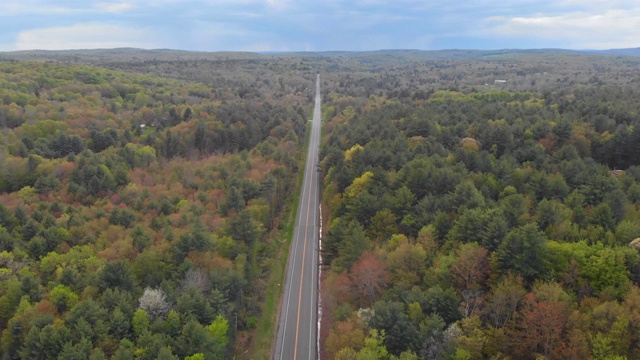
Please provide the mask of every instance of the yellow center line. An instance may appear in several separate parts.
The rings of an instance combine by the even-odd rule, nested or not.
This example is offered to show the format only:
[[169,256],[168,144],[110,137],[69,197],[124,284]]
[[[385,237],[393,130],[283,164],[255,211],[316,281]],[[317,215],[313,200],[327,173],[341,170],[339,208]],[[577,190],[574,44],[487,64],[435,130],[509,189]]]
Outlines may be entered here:
[[[314,178],[313,173],[310,173],[311,178],[309,186],[308,198],[307,203],[307,211],[305,223],[305,233],[304,238],[302,266],[300,281],[299,292],[298,308],[296,326],[296,332],[294,348],[294,355],[293,359],[295,360],[297,355],[299,328],[300,319],[301,303],[302,291],[304,275],[304,267],[306,255],[307,236],[308,232],[308,226],[310,207],[310,202]],[[307,168],[311,169],[310,165],[312,165],[314,156],[311,159],[311,164],[307,164]],[[313,124],[312,126],[312,137],[313,135]]]

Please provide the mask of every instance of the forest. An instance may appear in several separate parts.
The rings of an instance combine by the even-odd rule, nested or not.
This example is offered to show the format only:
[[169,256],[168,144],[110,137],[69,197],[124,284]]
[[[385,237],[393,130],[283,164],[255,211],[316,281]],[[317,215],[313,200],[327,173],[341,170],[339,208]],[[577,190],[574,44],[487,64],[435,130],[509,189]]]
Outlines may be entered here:
[[[438,77],[426,70],[389,70],[407,76],[391,76],[386,70],[360,77],[334,79],[334,88],[324,96],[326,117],[320,166],[324,180],[323,207],[326,221],[323,242],[323,262],[327,270],[322,287],[324,327],[322,336],[324,357],[334,359],[640,359],[640,210],[640,108],[637,99],[640,95],[634,79],[617,77],[619,57],[597,59],[612,66],[612,71],[580,71],[582,57],[570,68],[539,74],[520,70],[535,67],[535,57],[484,62],[451,62],[452,67],[500,67],[499,63],[521,62],[522,67],[495,73],[494,79],[507,79],[505,84],[487,79],[448,81],[448,86],[419,88],[424,76]],[[562,80],[564,71],[576,71],[570,81]],[[367,94],[368,83],[376,83],[376,90]],[[509,74],[524,71],[514,82]],[[635,60],[626,60],[628,65],[639,66]]]
[[319,169],[323,182],[323,258],[321,354],[323,359],[640,359],[640,104],[640,57],[560,51],[400,51],[271,54],[117,50],[1,53],[0,58],[0,272],[0,350],[4,359],[168,359],[269,358],[253,344],[264,318],[273,265],[286,255],[286,233],[299,174],[316,72],[321,74],[324,125]]
[[0,320],[2,359],[196,359],[233,358],[237,342],[244,345],[259,320],[271,262],[281,242],[279,230],[287,220],[286,204],[295,187],[308,110],[303,95],[288,94],[278,101],[245,100],[227,88],[79,65],[38,62],[0,62],[0,118],[3,128],[0,161]]

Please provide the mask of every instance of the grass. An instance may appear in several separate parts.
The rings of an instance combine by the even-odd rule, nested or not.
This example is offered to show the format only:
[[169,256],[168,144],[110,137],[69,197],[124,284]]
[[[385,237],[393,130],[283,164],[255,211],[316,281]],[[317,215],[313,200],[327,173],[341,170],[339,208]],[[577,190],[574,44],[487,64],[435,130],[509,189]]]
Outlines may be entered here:
[[[283,291],[290,246],[292,240],[300,194],[301,187],[304,177],[304,168],[302,168],[297,181],[296,190],[292,194],[287,202],[287,208],[283,213],[289,213],[287,224],[276,236],[276,238],[287,240],[280,243],[275,260],[270,267],[270,274],[268,282],[265,301],[260,320],[258,323],[251,345],[250,351],[252,359],[263,360],[267,360],[271,358],[278,318],[278,311]],[[310,123],[307,123],[307,131],[302,159],[298,162],[303,165],[307,158],[308,148],[310,137]]]

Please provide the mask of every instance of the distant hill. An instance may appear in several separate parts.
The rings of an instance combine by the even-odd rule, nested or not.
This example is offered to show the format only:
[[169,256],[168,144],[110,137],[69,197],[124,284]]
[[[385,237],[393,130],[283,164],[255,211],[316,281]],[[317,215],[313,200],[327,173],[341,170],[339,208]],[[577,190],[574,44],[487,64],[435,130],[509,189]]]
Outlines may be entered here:
[[164,49],[159,49],[149,50],[133,48],[116,48],[114,49],[66,50],[47,51],[49,50],[33,50],[9,52],[0,52],[0,59],[13,60],[51,61],[62,62],[73,62],[94,64],[103,63],[109,63],[125,61],[129,62],[133,61],[146,62],[152,61],[209,60],[241,60],[252,59],[262,57],[259,54],[246,52],[200,52]]
[[8,52],[0,52],[0,59],[7,60],[26,60],[83,63],[91,64],[120,62],[181,61],[207,60],[211,61],[230,60],[266,60],[289,57],[346,58],[376,58],[376,60],[405,60],[409,59],[440,60],[473,59],[481,59],[522,55],[559,54],[577,54],[640,57],[640,48],[597,50],[539,49],[509,49],[487,50],[456,49],[434,50],[395,49],[359,52],[344,51],[255,53],[251,52],[201,52],[165,49],[157,49],[149,50],[133,48],[117,48],[113,49],[67,50],[48,51],[44,50],[35,50]]
[[603,55],[621,56],[640,57],[640,48],[625,48],[621,49],[598,50],[584,51],[583,52],[587,53]]

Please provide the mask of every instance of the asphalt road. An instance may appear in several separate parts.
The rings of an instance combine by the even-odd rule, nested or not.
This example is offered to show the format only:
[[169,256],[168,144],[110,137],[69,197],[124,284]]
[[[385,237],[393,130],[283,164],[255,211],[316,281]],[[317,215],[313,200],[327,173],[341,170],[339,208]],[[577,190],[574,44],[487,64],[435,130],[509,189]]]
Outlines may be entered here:
[[282,301],[275,348],[273,358],[279,360],[316,359],[317,353],[317,300],[318,278],[319,180],[317,169],[321,122],[320,74],[316,77],[316,94],[309,145],[309,149],[307,157],[295,228],[290,250],[286,280]]

